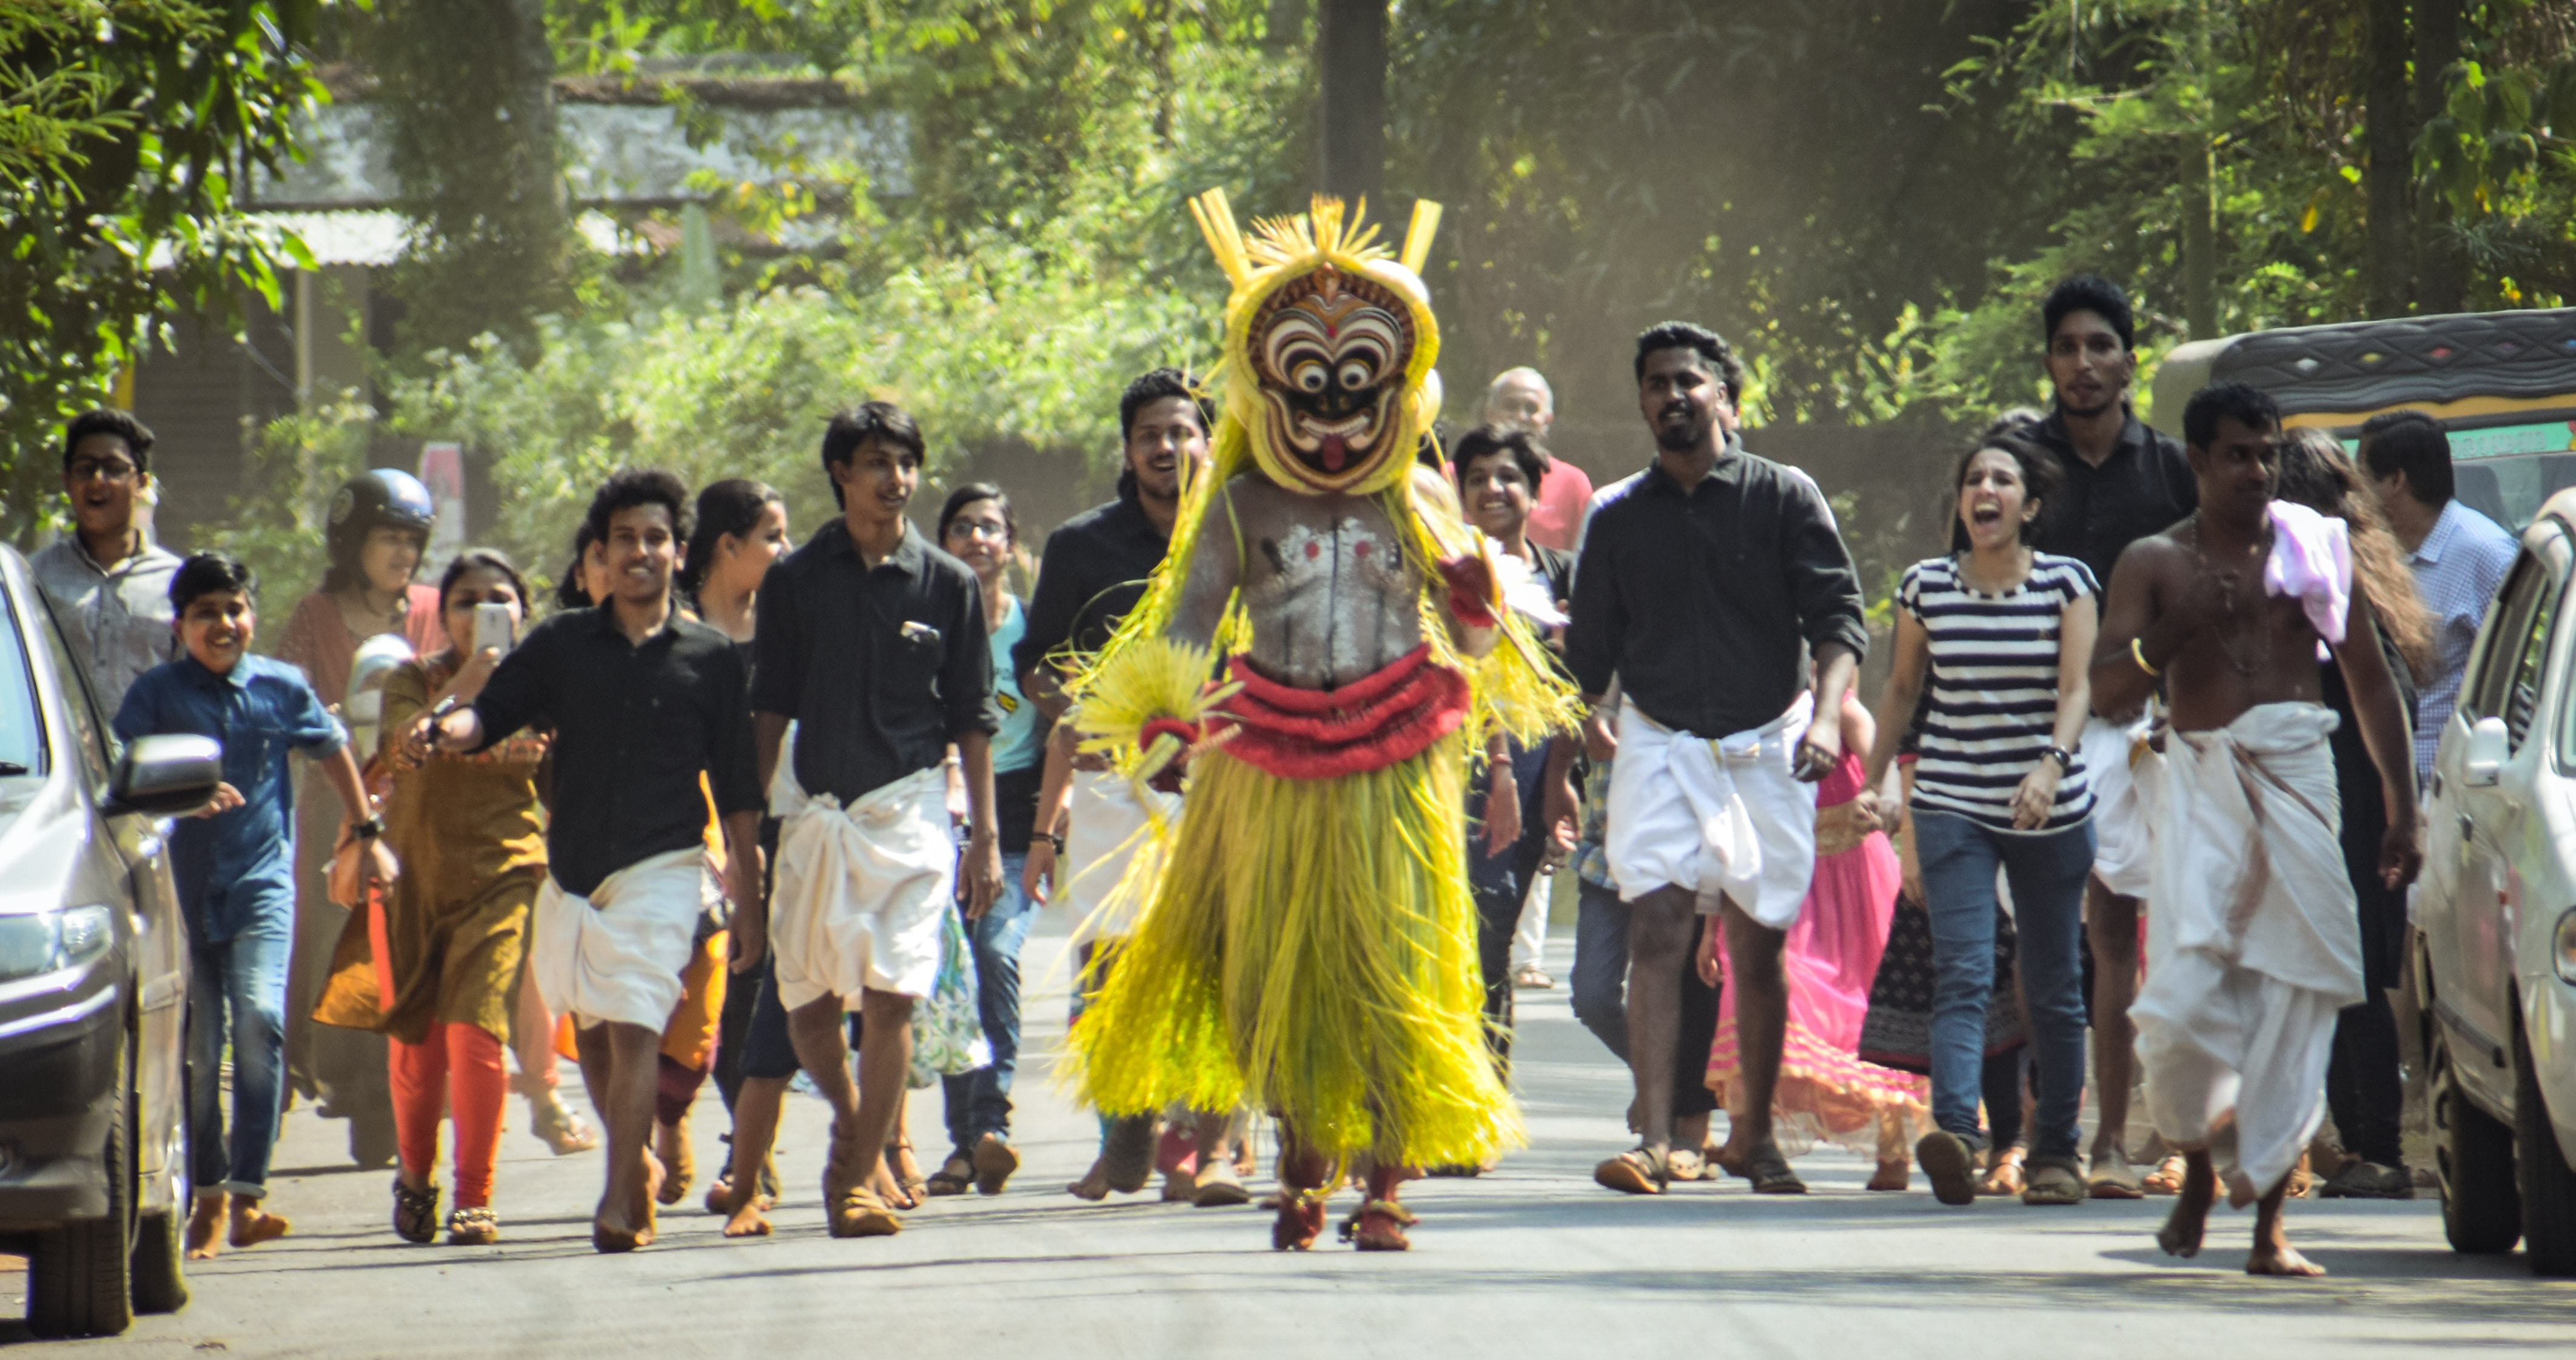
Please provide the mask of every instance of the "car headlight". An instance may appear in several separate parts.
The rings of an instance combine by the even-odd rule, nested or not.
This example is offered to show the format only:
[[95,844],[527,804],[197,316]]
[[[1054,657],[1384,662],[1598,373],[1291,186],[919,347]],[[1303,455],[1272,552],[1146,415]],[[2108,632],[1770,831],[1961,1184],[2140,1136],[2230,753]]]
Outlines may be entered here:
[[98,957],[114,944],[112,909],[103,905],[93,905],[0,917],[0,981],[12,981],[76,967]]
[[2553,960],[2555,972],[2562,981],[2576,983],[2576,909],[2572,909],[2561,916],[2554,933]]

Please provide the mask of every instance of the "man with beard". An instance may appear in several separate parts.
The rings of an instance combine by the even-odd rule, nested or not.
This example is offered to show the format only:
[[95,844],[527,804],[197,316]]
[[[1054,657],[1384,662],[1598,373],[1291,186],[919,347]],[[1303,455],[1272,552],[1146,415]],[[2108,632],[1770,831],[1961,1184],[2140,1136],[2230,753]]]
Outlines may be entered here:
[[[2318,651],[2324,643],[2340,668],[2389,814],[2377,861],[2382,882],[2401,891],[2421,866],[2413,758],[2402,700],[2378,640],[2370,598],[2354,581],[2344,522],[2274,498],[2280,420],[2269,396],[2241,384],[2217,384],[2193,395],[2183,419],[2201,504],[2185,522],[2130,546],[2115,571],[2089,677],[2097,712],[2131,713],[2162,685],[2172,707],[2157,805],[2147,981],[2134,1006],[2149,1110],[2159,1135],[2186,1157],[2185,1177],[2158,1246],[2177,1258],[2196,1255],[2221,1181],[2234,1208],[2259,1204],[2247,1274],[2315,1277],[2326,1273],[2291,1248],[2280,1224],[2292,1167],[2315,1130],[2338,1011],[2365,998],[2358,910],[2341,838],[2337,775],[2328,739],[2339,718],[2323,704]],[[2211,1146],[2227,1135],[2233,1162],[2220,1173]]]
[[[1731,961],[1745,1100],[1718,1160],[1764,1194],[1804,1193],[1770,1133],[1787,1016],[1781,949],[1810,886],[1815,854],[1815,784],[1840,761],[1839,724],[1810,718],[1839,712],[1867,640],[1856,570],[1819,488],[1800,471],[1748,454],[1736,438],[1744,368],[1723,339],[1702,327],[1674,322],[1648,329],[1636,342],[1639,400],[1659,453],[1632,489],[1596,510],[1578,564],[1566,658],[1589,704],[1601,705],[1615,673],[1621,687],[1605,849],[1623,898],[1632,904],[1628,1017],[1640,1147],[1602,1162],[1595,1179],[1614,1189],[1659,1194],[1670,1177],[1671,1073],[1680,1017],[1680,968],[1697,935],[1694,914],[1719,916]],[[1577,816],[1570,743],[1556,743],[1547,784],[1550,825]]]
[[[2046,366],[2055,394],[2055,410],[2024,433],[2056,454],[2065,471],[2064,485],[2030,539],[2035,551],[2078,558],[2104,583],[2129,544],[2173,526],[2198,506],[2198,488],[2181,445],[2138,420],[2128,407],[2137,365],[2132,308],[2121,288],[2097,275],[2071,276],[2051,291],[2043,306]],[[2149,821],[2131,780],[2132,744],[2143,739],[2145,721],[2120,725],[2096,715],[2086,729],[2080,757],[2097,797],[2093,819],[2099,843],[2085,908],[2085,940],[2092,959],[2092,1015],[2099,1110],[2087,1193],[2096,1198],[2138,1199],[2145,1187],[2123,1144],[2135,1069],[2131,1008],[2140,976],[2138,924],[2150,866]]]
[[[1206,469],[1210,414],[1181,370],[1165,367],[1142,374],[1121,393],[1120,410],[1124,464],[1114,500],[1066,522],[1048,537],[1024,635],[1012,656],[1024,690],[1051,720],[1064,715],[1063,668],[1074,658],[1098,652],[1134,607],[1167,550],[1186,481]],[[1128,932],[1134,914],[1111,900],[1148,822],[1148,811],[1134,787],[1097,754],[1074,754],[1070,779],[1044,788],[1037,823],[1048,833],[1032,837],[1024,878],[1033,900],[1047,901],[1051,884],[1074,911],[1076,947],[1087,985],[1097,987],[1107,955]],[[1107,1121],[1094,1167],[1068,1188],[1080,1198],[1141,1190],[1153,1172],[1154,1119],[1147,1115]],[[1225,1112],[1207,1112],[1196,1120],[1197,1161],[1187,1197],[1201,1208],[1240,1204],[1248,1199],[1231,1162],[1217,1152],[1229,1121]],[[1167,820],[1177,809],[1167,805],[1156,810]],[[1069,726],[1055,740],[1072,743]]]

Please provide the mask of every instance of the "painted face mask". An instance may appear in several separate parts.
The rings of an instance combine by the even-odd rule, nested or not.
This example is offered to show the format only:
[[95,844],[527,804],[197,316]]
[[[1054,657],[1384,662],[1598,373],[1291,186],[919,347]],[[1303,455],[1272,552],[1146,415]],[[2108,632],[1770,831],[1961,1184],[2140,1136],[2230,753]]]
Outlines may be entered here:
[[1248,236],[1238,229],[1222,194],[1212,191],[1191,205],[1234,289],[1226,308],[1226,345],[1219,371],[1226,413],[1217,443],[1244,449],[1272,482],[1307,493],[1375,494],[1402,480],[1436,407],[1427,393],[1439,335],[1419,273],[1440,213],[1435,204],[1418,204],[1400,256],[1377,242],[1375,230],[1334,200],[1317,198],[1305,215],[1255,221]]
[[1267,438],[1273,452],[1284,455],[1301,481],[1319,490],[1339,490],[1373,473],[1392,443],[1415,336],[1405,304],[1383,285],[1325,263],[1272,294],[1252,325],[1251,350],[1262,398]]

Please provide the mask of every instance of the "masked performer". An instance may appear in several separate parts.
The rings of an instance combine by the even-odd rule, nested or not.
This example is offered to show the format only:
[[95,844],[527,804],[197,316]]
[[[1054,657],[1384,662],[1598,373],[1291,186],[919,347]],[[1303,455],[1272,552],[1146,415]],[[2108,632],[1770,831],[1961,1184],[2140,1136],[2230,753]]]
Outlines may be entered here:
[[1193,773],[1168,853],[1131,941],[1073,1041],[1074,1078],[1107,1115],[1260,1102],[1282,1121],[1281,1198],[1273,1246],[1304,1250],[1321,1234],[1326,1194],[1349,1166],[1365,1170],[1369,1193],[1354,1234],[1364,1251],[1406,1248],[1397,1184],[1421,1164],[1477,1163],[1522,1138],[1518,1115],[1485,1050],[1473,906],[1462,834],[1467,753],[1495,730],[1529,743],[1571,720],[1571,692],[1545,668],[1535,636],[1507,608],[1531,586],[1463,523],[1447,486],[1412,457],[1434,413],[1422,396],[1438,337],[1419,273],[1439,209],[1418,203],[1399,263],[1334,200],[1240,236],[1221,192],[1192,205],[1233,290],[1225,312],[1221,415],[1210,474],[1188,489],[1169,554],[1142,602],[1074,686],[1088,748],[1115,753],[1129,777],[1168,784],[1183,758]]

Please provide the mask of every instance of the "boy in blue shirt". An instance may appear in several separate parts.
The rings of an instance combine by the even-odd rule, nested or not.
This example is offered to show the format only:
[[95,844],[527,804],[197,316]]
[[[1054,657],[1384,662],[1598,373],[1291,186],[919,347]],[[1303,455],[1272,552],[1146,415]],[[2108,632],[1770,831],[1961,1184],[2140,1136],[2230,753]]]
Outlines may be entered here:
[[[259,1208],[282,1113],[284,1026],[294,901],[289,749],[306,751],[349,809],[369,881],[390,881],[396,870],[343,731],[298,668],[249,653],[255,625],[253,573],[229,553],[190,556],[174,574],[169,592],[181,655],[142,674],[128,690],[114,724],[122,739],[177,733],[209,736],[221,743],[223,779],[213,803],[172,830],[170,848],[176,888],[190,930],[192,955],[186,1068],[191,1175],[198,1195],[186,1242],[191,1260],[212,1257],[229,1208],[231,1246],[245,1247],[286,1235],[289,1221]],[[235,1100],[228,1143],[220,1103],[220,1068],[227,1036],[233,1049]]]

